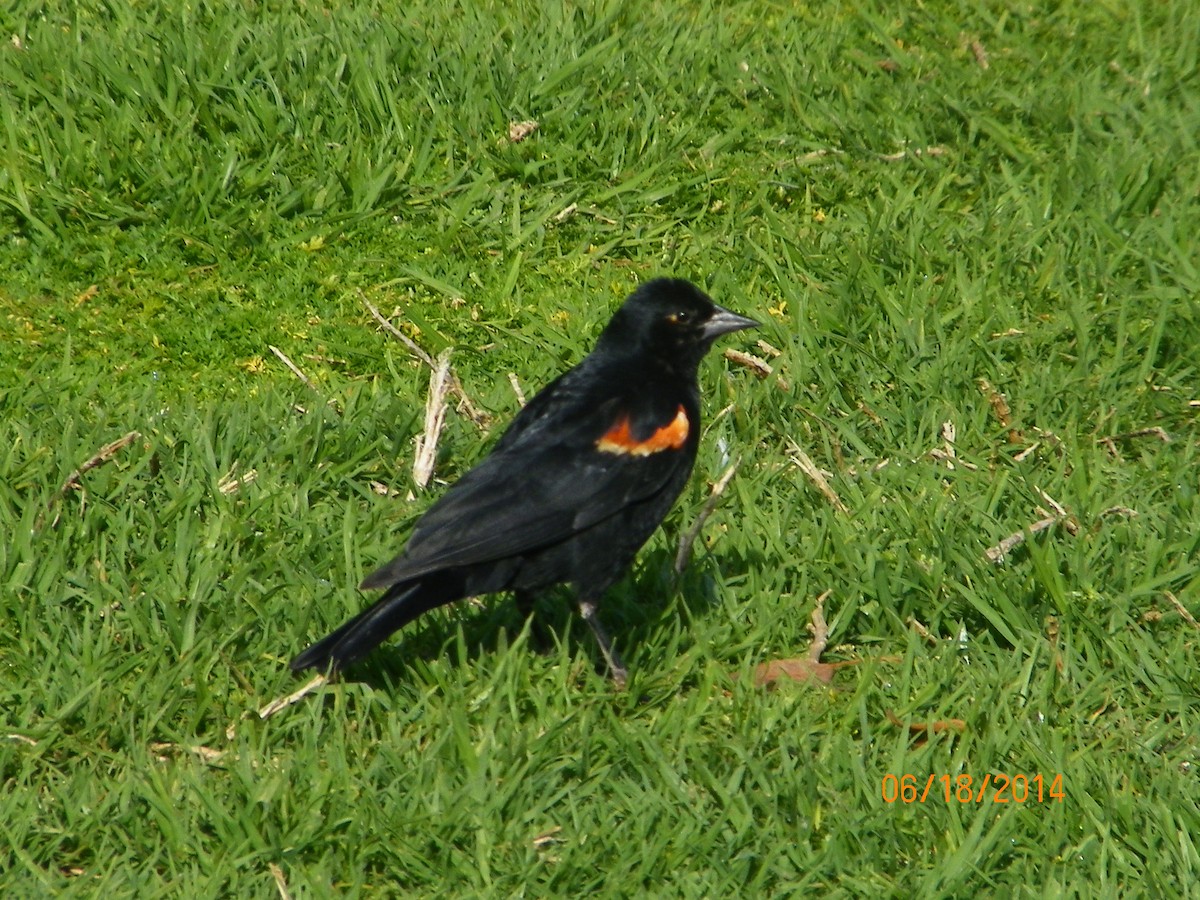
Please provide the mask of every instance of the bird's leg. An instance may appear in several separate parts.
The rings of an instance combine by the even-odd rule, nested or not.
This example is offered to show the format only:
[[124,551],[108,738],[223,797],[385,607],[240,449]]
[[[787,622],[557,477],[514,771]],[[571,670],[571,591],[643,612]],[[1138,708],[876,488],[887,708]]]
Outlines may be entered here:
[[551,649],[552,642],[544,621],[536,616],[535,603],[536,595],[533,591],[517,590],[514,597],[515,604],[517,609],[524,619],[530,623],[530,645],[537,654],[546,655]]
[[582,617],[591,629],[599,645],[610,671],[614,683],[618,690],[624,690],[627,682],[627,672],[622,661],[612,646],[610,638],[597,618],[595,604],[587,600],[581,600],[579,604],[579,610]]

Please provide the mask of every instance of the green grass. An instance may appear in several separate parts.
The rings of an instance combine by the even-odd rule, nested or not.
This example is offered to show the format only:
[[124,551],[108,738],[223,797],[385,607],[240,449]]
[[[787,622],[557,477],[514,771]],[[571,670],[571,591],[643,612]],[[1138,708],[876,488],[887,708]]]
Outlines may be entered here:
[[[1171,600],[1200,617],[1200,137],[1200,21],[1189,3],[931,4],[543,4],[75,3],[72,10],[21,0],[0,22],[0,226],[0,890],[6,896],[277,897],[275,866],[292,896],[967,896],[1184,896],[1200,878],[1200,633]],[[563,593],[542,605],[559,643],[548,656],[533,654],[512,604],[462,605],[425,616],[344,681],[263,722],[254,711],[295,687],[286,660],[362,605],[358,579],[394,551],[440,487],[404,499],[429,376],[363,309],[369,298],[433,353],[450,346],[465,389],[496,421],[486,432],[451,414],[436,475],[450,481],[481,457],[517,406],[508,372],[530,393],[583,355],[616,304],[640,280],[660,272],[699,279],[722,302],[766,323],[726,345],[774,344],[786,388],[714,357],[702,370],[708,424],[692,486],[603,611],[632,669],[631,691],[615,695]],[[1062,802],[884,803],[884,776],[1063,774]],[[813,598],[829,589],[830,660],[861,660],[825,688],[753,685],[757,663],[806,654]],[[674,579],[670,560],[730,454],[743,460],[687,572]],[[995,566],[984,550],[1042,517],[1047,494],[1077,524],[1037,533]],[[71,471],[129,430],[142,436],[39,519]],[[791,461],[793,440],[822,468],[851,513],[839,514]],[[916,741],[888,712],[909,723],[962,719],[966,729]],[[935,455],[945,421],[956,426],[954,467]],[[1013,421],[1000,423],[980,379],[1005,394]],[[274,344],[305,369],[316,395],[275,360]],[[529,140],[506,142],[510,121],[539,121]],[[234,468],[258,477],[232,494],[218,484]]]

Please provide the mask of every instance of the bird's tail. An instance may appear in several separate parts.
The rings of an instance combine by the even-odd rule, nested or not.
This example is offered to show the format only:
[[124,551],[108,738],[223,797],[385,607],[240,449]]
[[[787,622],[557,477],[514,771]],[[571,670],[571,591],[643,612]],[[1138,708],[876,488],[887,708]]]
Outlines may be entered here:
[[300,653],[290,663],[291,671],[298,672],[311,667],[324,672],[342,670],[367,654],[394,632],[423,613],[459,598],[457,592],[435,579],[423,579],[394,585],[373,605]]

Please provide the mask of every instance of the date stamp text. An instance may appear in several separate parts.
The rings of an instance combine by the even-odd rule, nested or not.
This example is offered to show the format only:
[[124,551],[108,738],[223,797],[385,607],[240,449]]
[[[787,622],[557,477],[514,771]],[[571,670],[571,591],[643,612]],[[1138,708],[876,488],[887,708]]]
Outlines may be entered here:
[[889,773],[882,777],[882,798],[885,803],[924,803],[931,800],[963,804],[981,804],[986,800],[994,804],[1062,803],[1066,796],[1063,775],[989,773],[978,779],[968,774],[930,774],[923,779],[913,774],[896,775]]

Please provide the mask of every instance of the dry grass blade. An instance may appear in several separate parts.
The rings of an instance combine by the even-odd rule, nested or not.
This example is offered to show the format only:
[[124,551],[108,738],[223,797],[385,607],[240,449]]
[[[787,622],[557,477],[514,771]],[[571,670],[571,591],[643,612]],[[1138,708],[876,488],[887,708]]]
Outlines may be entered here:
[[1145,437],[1154,437],[1164,443],[1170,443],[1172,440],[1170,436],[1162,427],[1152,426],[1096,439],[1098,443],[1104,444],[1115,452],[1115,442],[1123,442]]
[[984,70],[989,69],[990,65],[988,52],[982,42],[976,39],[970,42],[970,48],[979,67]]
[[675,560],[675,573],[681,573],[687,565],[690,559],[693,545],[707,519],[715,509],[721,496],[736,473],[740,460],[734,460],[727,468],[714,485],[709,497],[693,524],[681,538]]
[[1034,491],[1061,517],[1066,518],[1069,514],[1066,508],[1042,489],[1034,485]]
[[928,454],[930,458],[940,462],[945,462],[948,469],[953,470],[960,466],[969,471],[976,471],[979,466],[957,457],[955,445],[957,433],[956,427],[953,422],[948,420],[942,423],[941,430],[941,436],[943,440],[943,446],[931,449]]
[[813,634],[813,639],[810,645],[808,657],[810,662],[815,664],[820,662],[820,658],[828,644],[828,625],[823,613],[823,607],[824,603],[832,593],[832,589],[828,589],[818,596],[814,602],[814,606],[811,616],[811,627]]
[[814,484],[835,508],[841,513],[849,514],[849,510],[829,484],[824,475],[807,454],[793,441],[789,440],[790,459]]
[[560,842],[562,839],[557,836],[562,830],[562,826],[552,826],[532,839],[532,846],[536,849],[540,849],[551,844]]
[[907,622],[919,636],[928,642],[934,645],[940,644],[938,638],[928,630],[926,626],[914,617],[910,617]]
[[874,426],[881,426],[883,422],[882,418],[868,405],[864,402],[860,400],[856,405],[858,410],[862,412],[871,422]]
[[[140,438],[142,433],[135,431],[131,431],[114,441],[102,447],[70,474],[57,491],[48,501],[46,507],[47,511],[52,508],[70,492],[80,487],[82,476],[91,470],[109,461],[119,452]],[[39,516],[35,528],[41,529],[45,513]],[[55,523],[59,520],[56,516]]]
[[[734,349],[728,349],[723,352],[724,358],[737,365],[749,368],[759,379],[765,379],[773,373],[773,367],[763,359],[748,353]],[[776,380],[779,388],[786,391],[790,389],[790,383],[784,377],[780,376]],[[760,341],[759,343],[769,347],[770,345]],[[779,351],[774,351],[778,355]]]
[[527,401],[518,379],[517,373],[509,372],[508,377],[509,381],[520,407],[524,407]]
[[208,763],[218,763],[229,751],[218,750],[202,745],[187,746],[172,742],[153,742],[148,745],[150,750],[157,754],[160,761],[164,761],[169,758],[168,754],[191,753]]
[[[360,298],[372,317],[390,334],[397,339],[415,356],[431,368],[437,367],[434,358],[414,341],[398,329],[360,292]],[[466,393],[456,375],[451,372],[449,390],[459,400],[459,409],[463,412],[481,429],[486,428],[490,420],[489,416],[477,408]]]
[[1164,595],[1175,608],[1178,613],[1194,628],[1200,629],[1200,623],[1187,608],[1171,591],[1164,591]]
[[318,392],[315,385],[291,359],[278,348],[273,345],[267,345],[273,354],[282,361],[289,370],[307,387],[315,393]]
[[1013,533],[985,551],[985,558],[990,562],[997,564],[1001,562],[1012,549],[1024,541],[1028,535],[1033,535],[1045,530],[1064,520],[1061,516],[1057,515],[1044,518],[1030,525],[1025,529]]
[[327,683],[329,679],[323,674],[319,674],[312,679],[299,689],[291,694],[273,700],[258,711],[258,715],[260,719],[270,718],[282,710],[297,703],[305,697]]
[[924,736],[930,733],[936,734],[951,731],[962,733],[966,731],[966,721],[956,718],[936,721],[929,723],[911,723],[907,725],[890,709],[886,709],[885,714],[890,723],[901,728],[906,728],[912,734],[919,736]]
[[987,399],[994,415],[999,424],[1007,430],[1007,438],[1010,443],[1021,443],[1025,437],[1019,429],[1012,427],[1012,414],[1005,395],[992,386],[986,378],[980,378],[977,382],[978,387]]
[[989,402],[997,419],[1003,427],[1008,427],[1011,423],[1011,412],[1004,395],[998,392],[992,392],[988,394]]
[[[1080,524],[1067,508],[1040,488],[1035,486],[1034,490],[1054,512],[1049,516],[1048,511],[1039,507],[1036,511],[1044,516],[1021,531],[1013,533],[985,551],[985,557],[990,563],[1000,563],[1012,549],[1024,541],[1027,535],[1033,535],[1059,524],[1072,536],[1077,535],[1080,530]],[[1119,515],[1136,516],[1135,511],[1122,507],[1112,507],[1102,512],[1098,518],[1103,518],[1110,515]]]
[[1064,661],[1059,646],[1060,627],[1057,617],[1053,616],[1047,616],[1045,620],[1045,628],[1047,639],[1049,643],[1055,668],[1057,672],[1062,673],[1064,670]]
[[1041,445],[1041,441],[1034,441],[1033,443],[1012,457],[1014,462],[1022,462],[1035,452]]
[[227,495],[235,493],[246,485],[257,479],[257,469],[250,469],[240,475],[235,474],[239,465],[235,462],[227,473],[218,480],[217,486],[220,493]]
[[890,162],[900,161],[910,157],[938,157],[946,155],[948,152],[946,148],[939,146],[931,146],[924,148],[915,148],[911,150],[906,149],[890,154],[879,154],[878,158],[883,161]]
[[84,474],[110,460],[121,450],[128,446],[141,437],[140,432],[131,431],[120,438],[102,447],[91,457],[75,470],[68,477],[47,506],[52,504],[71,491],[79,486],[80,480]]
[[737,365],[748,368],[760,379],[764,379],[772,374],[773,369],[765,360],[748,353],[734,349],[726,349],[723,353],[724,358]]
[[92,284],[74,298],[73,307],[78,308],[97,296],[100,290],[96,284]]
[[446,408],[446,396],[450,387],[450,360],[451,352],[448,348],[440,354],[431,375],[425,413],[425,425],[423,434],[417,438],[417,444],[413,467],[413,479],[419,487],[424,488],[431,478],[436,460],[436,449],[444,423]]
[[371,303],[363,296],[362,301],[372,316],[382,327],[403,344],[412,354],[432,368],[435,364],[433,359],[423,348],[397,328]]
[[291,896],[289,892],[285,876],[280,866],[274,863],[269,863],[268,868],[274,880],[281,899],[282,900],[291,900]]
[[760,339],[756,341],[756,346],[765,354],[773,358],[777,358],[782,355],[782,351],[764,340]]
[[792,158],[779,165],[805,165],[819,160],[831,155],[836,156],[844,155],[844,151],[834,148],[820,148]]

